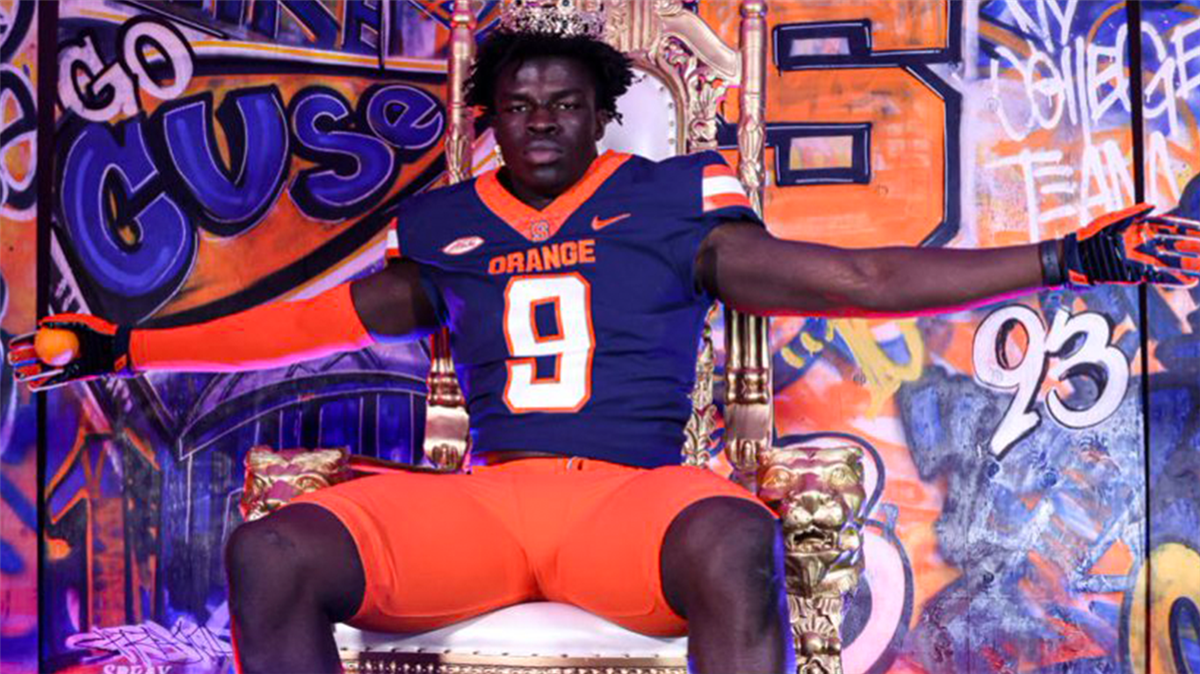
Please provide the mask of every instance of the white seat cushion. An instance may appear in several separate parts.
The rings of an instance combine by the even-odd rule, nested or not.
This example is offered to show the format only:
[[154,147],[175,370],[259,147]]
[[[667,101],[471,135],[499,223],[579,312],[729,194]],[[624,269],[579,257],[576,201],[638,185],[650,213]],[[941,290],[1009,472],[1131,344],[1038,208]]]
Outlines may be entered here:
[[344,650],[471,655],[602,657],[686,657],[687,637],[657,638],[636,633],[571,605],[548,602],[534,602],[508,607],[429,632],[409,634],[364,632],[343,624],[336,625],[335,635],[339,648]]

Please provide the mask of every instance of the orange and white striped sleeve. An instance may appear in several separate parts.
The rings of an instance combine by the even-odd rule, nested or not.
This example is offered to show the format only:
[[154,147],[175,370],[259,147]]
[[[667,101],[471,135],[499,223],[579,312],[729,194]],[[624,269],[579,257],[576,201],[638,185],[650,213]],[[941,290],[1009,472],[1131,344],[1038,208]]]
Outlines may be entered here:
[[703,166],[702,187],[702,212],[706,214],[728,208],[739,208],[751,209],[751,204],[741,183],[733,169],[723,161]]
[[399,219],[394,217],[388,228],[386,238],[385,258],[388,260],[397,259],[401,257],[398,231]]

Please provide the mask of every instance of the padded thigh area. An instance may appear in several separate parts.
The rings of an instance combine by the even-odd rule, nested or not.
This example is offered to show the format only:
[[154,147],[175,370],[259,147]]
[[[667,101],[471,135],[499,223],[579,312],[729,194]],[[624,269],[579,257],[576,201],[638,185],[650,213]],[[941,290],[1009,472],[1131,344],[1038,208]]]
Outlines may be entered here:
[[573,604],[632,630],[655,635],[683,634],[687,623],[670,609],[662,593],[659,562],[662,540],[673,519],[691,503],[714,496],[733,496],[757,502],[750,493],[706,470],[677,466],[647,470],[588,459],[539,458],[476,467],[471,474],[396,473],[363,478],[307,494],[293,502],[315,503],[331,511],[350,530],[363,560],[367,588],[362,605],[348,624],[371,631],[416,632],[434,629],[511,604],[543,599]]

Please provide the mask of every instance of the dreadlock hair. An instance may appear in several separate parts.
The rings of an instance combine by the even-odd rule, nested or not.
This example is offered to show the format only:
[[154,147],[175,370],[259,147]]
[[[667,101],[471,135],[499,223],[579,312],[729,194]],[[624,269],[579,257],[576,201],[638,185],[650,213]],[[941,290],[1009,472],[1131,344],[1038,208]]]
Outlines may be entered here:
[[608,114],[611,119],[620,122],[621,117],[616,108],[616,100],[627,91],[633,80],[632,62],[629,58],[606,43],[583,35],[565,37],[548,33],[495,31],[480,47],[470,74],[465,84],[466,105],[482,108],[486,117],[495,114],[496,82],[503,71],[512,64],[518,67],[529,59],[541,57],[563,57],[572,59],[584,65],[590,71],[595,87],[596,103],[599,110]]

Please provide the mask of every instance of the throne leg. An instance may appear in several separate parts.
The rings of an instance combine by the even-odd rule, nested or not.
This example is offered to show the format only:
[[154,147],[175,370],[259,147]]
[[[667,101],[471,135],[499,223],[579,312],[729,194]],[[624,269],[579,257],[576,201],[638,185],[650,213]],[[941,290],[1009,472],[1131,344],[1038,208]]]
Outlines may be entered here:
[[797,659],[797,674],[842,674],[840,632],[845,593],[856,587],[863,568],[862,546],[863,506],[865,499],[863,484],[862,450],[856,446],[812,447],[793,445],[769,450],[760,458],[758,495],[780,516],[783,529],[789,612]]
[[792,633],[797,659],[797,674],[842,674],[840,630],[842,619],[843,598],[840,593],[809,597],[789,593],[788,602]]

